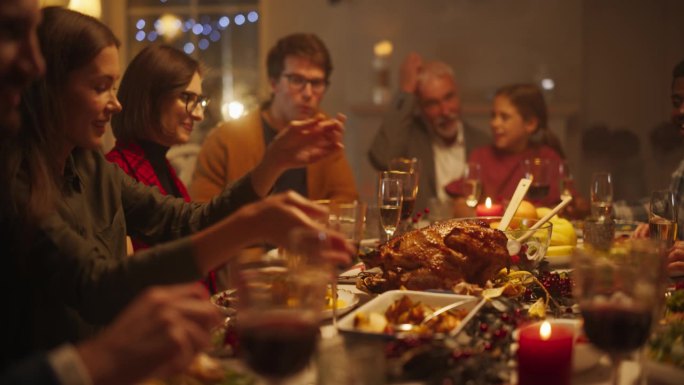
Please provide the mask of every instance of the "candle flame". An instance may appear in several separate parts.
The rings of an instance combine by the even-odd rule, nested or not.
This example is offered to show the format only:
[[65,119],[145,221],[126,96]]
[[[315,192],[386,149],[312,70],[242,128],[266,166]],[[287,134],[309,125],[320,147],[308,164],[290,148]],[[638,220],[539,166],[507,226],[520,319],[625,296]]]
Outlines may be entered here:
[[492,207],[492,201],[490,197],[487,197],[485,201],[485,206],[488,210],[489,209]]
[[541,324],[539,333],[542,340],[547,340],[550,338],[551,334],[551,324],[547,321],[545,321]]

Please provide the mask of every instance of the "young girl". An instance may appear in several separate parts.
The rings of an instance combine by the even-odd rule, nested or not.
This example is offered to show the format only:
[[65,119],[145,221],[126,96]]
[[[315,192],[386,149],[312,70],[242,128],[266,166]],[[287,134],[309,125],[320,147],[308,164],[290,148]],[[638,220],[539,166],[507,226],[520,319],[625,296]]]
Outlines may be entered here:
[[[536,203],[552,205],[560,200],[558,167],[563,158],[563,153],[558,140],[548,129],[547,120],[547,109],[541,90],[533,84],[516,84],[502,87],[497,91],[494,99],[492,117],[490,123],[493,140],[492,145],[478,148],[471,153],[468,161],[479,163],[481,167],[482,197],[489,197],[498,202],[509,200],[515,190],[520,179],[525,176],[524,160],[549,160],[550,165],[548,194]],[[452,195],[459,195],[461,182],[456,181],[447,186],[447,191]]]

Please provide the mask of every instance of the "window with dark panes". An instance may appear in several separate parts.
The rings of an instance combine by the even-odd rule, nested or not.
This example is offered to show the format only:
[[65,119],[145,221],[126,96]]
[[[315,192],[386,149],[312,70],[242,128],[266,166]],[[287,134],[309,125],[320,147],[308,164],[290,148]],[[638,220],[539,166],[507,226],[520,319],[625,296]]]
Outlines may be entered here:
[[208,130],[222,120],[229,120],[241,116],[246,111],[257,107],[257,96],[259,75],[258,51],[259,15],[258,0],[128,0],[127,19],[128,58],[133,58],[142,48],[152,43],[165,43],[182,50],[200,61],[204,66],[203,91],[211,100],[205,112],[205,119],[193,133],[192,142],[200,142]]

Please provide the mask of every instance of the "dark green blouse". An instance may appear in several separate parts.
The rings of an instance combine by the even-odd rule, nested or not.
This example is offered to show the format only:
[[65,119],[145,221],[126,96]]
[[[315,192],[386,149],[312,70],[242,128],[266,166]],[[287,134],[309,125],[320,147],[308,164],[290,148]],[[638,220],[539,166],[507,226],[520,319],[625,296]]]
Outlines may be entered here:
[[[23,340],[15,343],[28,343],[30,349],[53,347],[65,341],[76,341],[89,336],[97,329],[89,325],[105,325],[136,295],[148,286],[193,281],[202,277],[192,257],[190,241],[185,237],[206,227],[227,216],[241,206],[260,198],[253,189],[249,175],[237,181],[208,203],[186,203],[181,199],[160,194],[156,188],[143,185],[127,175],[116,165],[108,162],[98,151],[74,150],[66,168],[62,186],[63,199],[59,203],[57,213],[45,220],[37,237],[31,245],[30,266],[18,276],[26,286],[26,305],[30,307],[31,320],[15,323]],[[140,252],[131,257],[126,256],[125,234],[140,238],[150,245],[161,244]]]

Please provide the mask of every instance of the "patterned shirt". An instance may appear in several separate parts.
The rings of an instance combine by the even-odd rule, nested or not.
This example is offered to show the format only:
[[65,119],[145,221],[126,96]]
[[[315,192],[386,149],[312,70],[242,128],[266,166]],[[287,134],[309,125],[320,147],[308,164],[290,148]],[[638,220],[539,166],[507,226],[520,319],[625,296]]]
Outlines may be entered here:
[[[616,202],[614,206],[616,218],[626,220],[648,222],[650,199],[645,198],[636,203],[629,203],[622,201]],[[674,194],[678,202],[678,232],[677,239],[684,240],[684,160],[682,160],[677,168],[673,173],[671,178],[670,189]]]

